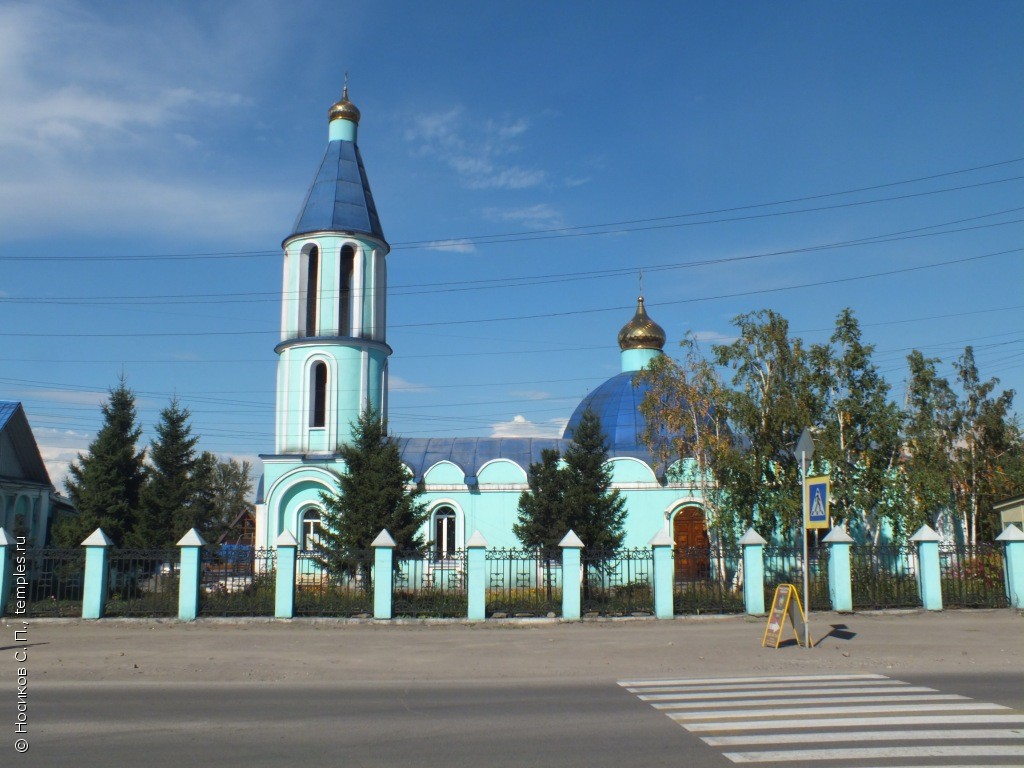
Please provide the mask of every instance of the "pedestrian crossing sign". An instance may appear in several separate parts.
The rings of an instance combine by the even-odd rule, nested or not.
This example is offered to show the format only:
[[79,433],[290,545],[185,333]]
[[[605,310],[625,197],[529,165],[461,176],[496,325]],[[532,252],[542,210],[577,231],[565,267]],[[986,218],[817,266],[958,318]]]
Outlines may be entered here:
[[805,528],[810,529],[830,529],[829,497],[830,493],[830,485],[828,476],[806,478],[805,484]]

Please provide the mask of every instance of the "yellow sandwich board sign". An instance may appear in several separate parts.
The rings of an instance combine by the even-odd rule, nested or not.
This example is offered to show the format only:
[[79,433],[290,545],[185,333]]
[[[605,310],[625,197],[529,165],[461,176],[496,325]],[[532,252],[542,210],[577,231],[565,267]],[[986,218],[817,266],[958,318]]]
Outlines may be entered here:
[[762,642],[762,648],[769,644],[778,649],[782,638],[782,634],[787,618],[792,625],[798,644],[804,645],[806,619],[800,600],[797,588],[791,584],[780,584],[776,588]]
[[829,509],[830,485],[828,476],[806,478],[804,486],[805,500],[805,525],[807,529],[830,529],[830,513]]

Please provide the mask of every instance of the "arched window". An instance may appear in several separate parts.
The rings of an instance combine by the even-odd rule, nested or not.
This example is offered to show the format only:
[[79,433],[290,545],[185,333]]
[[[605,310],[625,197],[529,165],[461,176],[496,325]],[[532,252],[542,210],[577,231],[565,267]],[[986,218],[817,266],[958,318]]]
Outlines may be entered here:
[[314,549],[314,545],[321,543],[321,535],[323,531],[322,522],[322,516],[320,510],[312,508],[305,511],[302,516],[301,525],[301,549],[304,551],[309,551]]
[[351,336],[352,328],[352,300],[355,258],[355,249],[350,245],[346,245],[341,250],[339,276],[339,336]]
[[313,364],[310,380],[310,427],[319,428],[325,427],[326,419],[327,382],[328,374],[326,363],[319,361]]
[[443,506],[436,510],[433,517],[433,554],[438,559],[445,559],[456,551],[456,513],[451,507]]
[[307,261],[305,293],[306,302],[305,325],[305,336],[317,336],[317,320],[318,298],[319,250],[314,246],[307,254]]

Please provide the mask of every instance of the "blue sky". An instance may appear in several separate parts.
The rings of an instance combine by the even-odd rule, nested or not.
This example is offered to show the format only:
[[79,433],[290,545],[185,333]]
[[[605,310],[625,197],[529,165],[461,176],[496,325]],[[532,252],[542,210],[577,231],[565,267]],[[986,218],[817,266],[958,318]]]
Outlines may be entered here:
[[288,234],[327,142],[326,112],[350,72],[350,96],[362,111],[359,144],[392,253],[389,257],[392,430],[404,436],[558,434],[580,398],[618,370],[617,330],[633,315],[640,268],[650,313],[675,342],[689,329],[709,343],[731,337],[733,316],[767,307],[781,312],[808,343],[825,340],[840,309],[852,306],[898,399],[910,348],[941,358],[946,374],[965,344],[974,344],[983,374],[1024,390],[1024,96],[1024,3],[397,3],[393,2],[135,3],[0,3],[0,399],[23,400],[55,484],[60,484],[68,462],[93,439],[107,391],[123,373],[136,393],[147,441],[159,412],[175,393],[191,412],[202,449],[249,460],[273,450],[274,348],[279,332],[280,241]]

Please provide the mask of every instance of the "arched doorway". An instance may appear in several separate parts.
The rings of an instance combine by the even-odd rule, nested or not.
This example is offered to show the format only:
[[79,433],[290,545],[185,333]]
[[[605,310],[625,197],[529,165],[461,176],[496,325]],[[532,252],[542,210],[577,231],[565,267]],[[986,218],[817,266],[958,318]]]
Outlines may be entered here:
[[691,505],[680,510],[674,515],[672,527],[675,550],[675,564],[674,575],[676,581],[692,581],[710,578],[710,564],[709,541],[703,509]]

